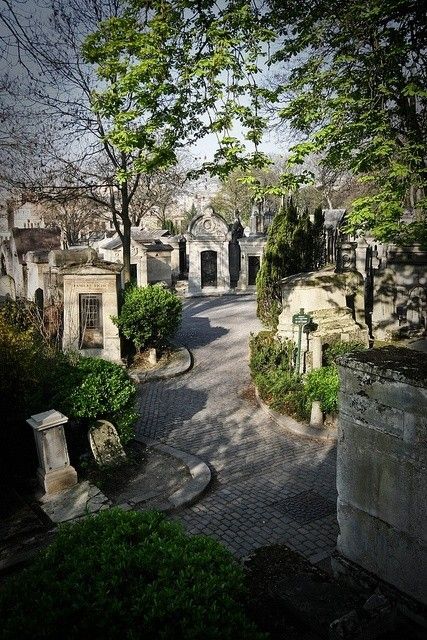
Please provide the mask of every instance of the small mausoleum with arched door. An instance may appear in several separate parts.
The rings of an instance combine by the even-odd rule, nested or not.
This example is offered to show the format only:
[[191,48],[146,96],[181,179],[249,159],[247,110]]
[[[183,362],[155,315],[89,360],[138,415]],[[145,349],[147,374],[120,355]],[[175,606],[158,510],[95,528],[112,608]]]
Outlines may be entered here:
[[229,247],[230,235],[227,222],[209,206],[200,214],[193,218],[190,224],[187,239],[189,260],[188,289],[189,295],[210,295],[230,292]]

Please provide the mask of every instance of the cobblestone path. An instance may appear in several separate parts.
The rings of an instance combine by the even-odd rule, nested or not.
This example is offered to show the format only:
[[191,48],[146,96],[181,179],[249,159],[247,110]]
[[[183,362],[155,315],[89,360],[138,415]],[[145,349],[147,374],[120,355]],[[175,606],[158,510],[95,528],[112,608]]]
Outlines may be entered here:
[[254,548],[282,542],[316,563],[329,556],[335,547],[338,530],[336,521],[335,446],[306,440],[281,431],[255,403],[250,392],[250,378],[248,364],[248,339],[251,331],[256,333],[260,327],[256,318],[254,299],[248,297],[194,298],[185,303],[183,325],[178,340],[190,348],[194,356],[194,367],[188,374],[166,381],[151,382],[141,386],[139,433],[198,456],[211,466],[214,476],[212,486],[198,503],[175,514],[189,532],[209,534],[221,540],[239,557],[245,556]]

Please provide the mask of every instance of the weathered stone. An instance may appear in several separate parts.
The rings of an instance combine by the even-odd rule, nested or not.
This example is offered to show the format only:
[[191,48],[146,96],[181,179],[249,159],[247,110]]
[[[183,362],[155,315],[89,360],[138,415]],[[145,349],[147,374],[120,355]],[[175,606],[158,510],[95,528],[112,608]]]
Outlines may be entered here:
[[105,465],[116,464],[124,461],[126,457],[116,429],[113,424],[105,420],[98,420],[93,428],[90,429],[89,434],[90,445],[96,461],[99,465]]
[[423,603],[427,604],[427,578],[425,572],[427,560],[427,515],[426,508],[427,430],[425,392],[426,384],[427,354],[402,349],[389,348],[357,353],[341,359],[340,374],[344,380],[340,395],[339,434],[337,459],[338,517],[340,528],[338,551],[346,558]]
[[76,484],[77,480],[77,474],[75,470],[70,464],[63,425],[68,421],[67,417],[55,410],[51,410],[31,416],[26,422],[32,427],[36,443],[39,462],[39,467],[37,471],[37,475],[39,482],[44,489],[47,495],[58,493]]
[[[63,277],[64,295],[64,318],[63,349],[79,351],[84,355],[96,356],[121,363],[120,340],[118,330],[111,318],[118,315],[118,287],[117,278],[123,266],[99,261],[93,264],[68,265],[62,268],[60,273]],[[87,313],[84,313],[82,305],[84,295],[87,302]],[[97,305],[96,310],[88,298],[93,299],[93,303]]]
[[227,293],[230,289],[229,256],[229,244],[230,240],[227,223],[222,217],[215,213],[212,207],[207,207],[203,213],[194,217],[190,224],[187,241],[189,261],[188,288],[189,295],[197,295]]
[[148,351],[148,361],[150,365],[156,365],[157,363],[157,353],[155,348],[150,348]]
[[42,509],[53,522],[58,523],[76,519],[92,514],[109,507],[111,503],[105,495],[98,488],[87,481],[84,481],[80,483],[57,496],[51,497],[46,497],[41,504]]
[[312,403],[310,421],[310,427],[318,429],[323,429],[324,425],[323,420],[323,414],[321,409],[321,405],[320,401],[313,401]]
[[359,618],[356,611],[353,610],[331,623],[329,629],[329,640],[354,640],[362,638],[362,630]]

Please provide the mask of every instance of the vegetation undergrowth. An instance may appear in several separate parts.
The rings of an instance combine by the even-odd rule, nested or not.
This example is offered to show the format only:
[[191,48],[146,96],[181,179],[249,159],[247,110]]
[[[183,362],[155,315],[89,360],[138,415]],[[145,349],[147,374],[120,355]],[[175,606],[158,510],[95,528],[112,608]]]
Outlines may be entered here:
[[62,353],[48,344],[29,317],[25,315],[25,305],[19,302],[9,302],[0,309],[0,405],[2,409],[2,422],[0,432],[0,451],[5,464],[12,461],[15,468],[21,464],[23,469],[33,466],[35,449],[31,430],[25,422],[31,415],[52,409],[60,411],[68,417],[73,429],[81,428],[88,429],[97,419],[104,418],[114,423],[124,444],[133,436],[133,426],[137,418],[135,410],[136,387],[121,366],[98,358],[80,356],[74,353]]
[[256,335],[252,335],[250,341],[250,364],[251,374],[260,396],[271,408],[281,413],[290,415],[301,420],[306,420],[310,418],[311,405],[314,400],[320,401],[322,411],[327,414],[334,415],[338,409],[339,376],[336,362],[337,358],[353,351],[366,348],[363,344],[356,342],[346,342],[336,341],[325,348],[323,355],[323,366],[304,375],[296,374],[295,369],[295,360],[296,348],[292,341],[278,339],[273,331],[263,331]]
[[155,639],[235,639],[261,640],[267,637],[258,631],[245,615],[245,594],[243,570],[228,550],[211,538],[184,534],[181,524],[168,521],[158,512],[127,512],[114,508],[77,522],[61,526],[54,542],[36,558],[31,565],[16,576],[9,578],[0,592],[1,640],[36,639],[52,640],[60,637],[68,640],[82,638],[135,639],[145,637]]

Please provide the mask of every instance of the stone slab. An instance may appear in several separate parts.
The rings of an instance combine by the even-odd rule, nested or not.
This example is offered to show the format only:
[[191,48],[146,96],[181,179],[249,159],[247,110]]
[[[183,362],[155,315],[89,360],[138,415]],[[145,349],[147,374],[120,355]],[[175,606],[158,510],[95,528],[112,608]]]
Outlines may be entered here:
[[135,439],[160,452],[164,453],[179,460],[186,466],[191,477],[182,488],[181,487],[170,495],[167,500],[169,507],[164,510],[177,509],[192,504],[201,496],[208,486],[211,480],[211,472],[208,466],[199,458],[170,446],[159,443],[151,439],[138,435]]
[[83,481],[74,487],[63,492],[57,496],[50,497],[41,500],[40,506],[47,516],[55,523],[65,522],[96,513],[111,506],[111,503],[105,495],[101,492],[99,488],[87,481]]

